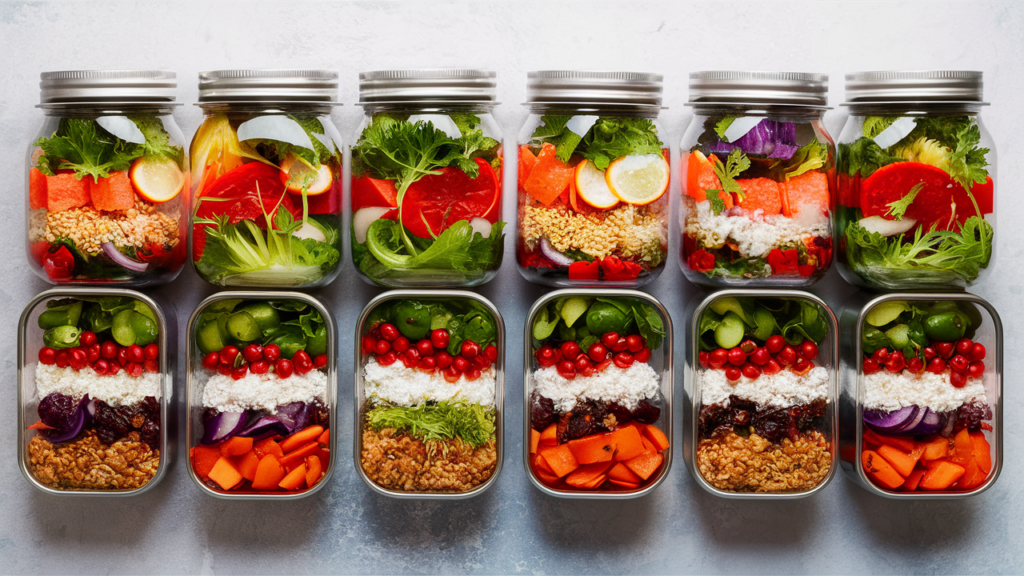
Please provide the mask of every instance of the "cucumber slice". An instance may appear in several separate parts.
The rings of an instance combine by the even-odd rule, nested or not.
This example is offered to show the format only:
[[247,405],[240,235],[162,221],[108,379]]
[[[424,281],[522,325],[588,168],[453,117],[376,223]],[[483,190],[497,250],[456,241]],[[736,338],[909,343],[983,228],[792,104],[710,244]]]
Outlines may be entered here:
[[571,297],[566,300],[561,309],[560,314],[567,327],[572,327],[576,320],[585,314],[589,306],[588,300],[582,297]]
[[911,310],[911,308],[907,302],[903,301],[891,301],[882,303],[877,305],[869,311],[865,318],[867,324],[878,327],[883,326],[897,319],[903,312]]
[[718,345],[723,348],[730,349],[740,344],[745,334],[745,326],[740,316],[729,310],[724,316],[720,324],[715,330],[715,340]]
[[899,324],[884,332],[889,339],[892,346],[901,349],[909,345],[909,326],[906,324]]

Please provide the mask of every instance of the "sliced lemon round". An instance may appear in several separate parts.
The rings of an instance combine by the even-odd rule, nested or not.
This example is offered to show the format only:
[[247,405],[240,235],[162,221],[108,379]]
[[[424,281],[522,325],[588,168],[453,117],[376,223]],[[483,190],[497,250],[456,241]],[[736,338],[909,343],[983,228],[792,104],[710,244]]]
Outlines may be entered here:
[[659,199],[668,188],[670,176],[670,168],[668,163],[661,154],[646,154],[624,156],[612,162],[606,171],[605,176],[607,184],[613,194],[621,201],[635,205],[646,205]]
[[168,158],[147,158],[143,157],[134,161],[130,170],[129,176],[137,193],[148,201],[155,203],[162,203],[174,199],[182,190],[186,181],[186,177],[175,160]]
[[575,182],[578,194],[589,205],[599,209],[608,209],[618,204],[619,198],[614,195],[607,184],[605,172],[597,169],[593,162],[584,159],[575,168]]
[[321,164],[318,169],[314,169],[305,163],[289,155],[280,165],[282,180],[289,192],[301,195],[304,186],[308,196],[321,194],[330,189],[332,182],[332,176],[329,166],[325,164]]

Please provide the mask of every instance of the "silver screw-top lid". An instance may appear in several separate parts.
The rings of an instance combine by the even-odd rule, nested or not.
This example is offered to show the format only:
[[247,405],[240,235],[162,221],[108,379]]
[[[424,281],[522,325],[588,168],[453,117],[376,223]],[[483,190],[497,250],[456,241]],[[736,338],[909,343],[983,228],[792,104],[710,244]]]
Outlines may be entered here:
[[978,71],[935,70],[920,70],[916,71],[875,71],[846,74],[846,99],[848,104],[885,103],[962,103],[983,105],[983,73]]
[[572,104],[653,108],[660,108],[662,104],[663,76],[659,74],[636,72],[549,70],[528,72],[527,104]]
[[73,104],[133,103],[172,104],[176,97],[176,76],[174,72],[153,70],[72,70],[44,72],[40,75],[41,107],[58,107]]
[[469,103],[496,104],[496,72],[487,70],[473,69],[418,69],[414,70],[387,70],[364,72],[359,73],[359,105],[367,105],[411,103]]
[[689,105],[731,104],[779,106],[796,106],[823,109],[827,107],[828,78],[826,74],[795,72],[749,71],[703,71],[689,74]]
[[338,87],[338,73],[331,71],[321,70],[257,69],[238,69],[201,72],[199,76],[199,103],[247,103],[258,102],[313,103],[334,104],[337,97]]

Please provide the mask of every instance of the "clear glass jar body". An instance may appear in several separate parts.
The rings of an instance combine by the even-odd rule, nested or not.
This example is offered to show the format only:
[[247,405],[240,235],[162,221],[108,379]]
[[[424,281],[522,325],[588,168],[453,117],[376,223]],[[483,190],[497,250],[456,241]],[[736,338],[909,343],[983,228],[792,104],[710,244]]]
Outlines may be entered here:
[[[442,107],[420,104],[369,105],[352,152],[352,258],[361,277],[368,283],[391,287],[475,287],[492,280],[501,264],[504,242],[501,199],[503,164],[502,131],[491,113],[492,106],[466,105]],[[410,149],[408,138],[421,143],[422,148]],[[398,166],[403,161],[409,168]]]
[[848,282],[866,288],[892,290],[965,288],[978,282],[989,272],[994,254],[995,179],[996,157],[992,141],[977,113],[977,106],[876,105],[854,107],[840,136],[837,164],[836,230],[839,270]]
[[45,121],[29,149],[27,160],[27,253],[31,269],[44,280],[56,284],[97,284],[139,287],[167,283],[174,279],[183,267],[186,253],[189,166],[184,138],[167,107],[113,104],[105,106],[70,106],[47,108]]
[[669,180],[669,150],[655,112],[615,109],[541,108],[532,110],[518,137],[518,224],[516,259],[519,271],[528,281],[555,287],[607,286],[612,287],[640,287],[654,280],[664,268],[667,250],[669,198],[666,192]]
[[192,263],[199,276],[214,285],[245,287],[316,287],[332,282],[341,264],[342,188],[342,139],[330,119],[329,105],[269,103],[241,104],[204,104],[205,118],[192,140],[191,150],[192,164],[197,167],[190,181],[195,200],[192,215],[191,244]]
[[[824,125],[821,110],[796,107],[774,107],[767,110],[741,106],[697,106],[694,117],[682,139],[681,178],[682,183],[680,265],[686,277],[695,284],[720,287],[808,287],[826,275],[832,260],[832,209],[835,146]],[[719,190],[717,199],[709,195],[708,190]]]

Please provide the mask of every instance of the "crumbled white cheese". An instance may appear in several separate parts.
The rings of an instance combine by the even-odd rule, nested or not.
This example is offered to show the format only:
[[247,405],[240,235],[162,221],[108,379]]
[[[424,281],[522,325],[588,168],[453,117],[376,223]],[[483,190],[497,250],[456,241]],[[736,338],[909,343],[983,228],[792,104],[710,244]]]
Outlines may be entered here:
[[471,381],[462,376],[454,383],[447,382],[439,371],[430,374],[414,368],[408,368],[399,361],[384,367],[372,357],[364,367],[363,381],[366,400],[373,398],[402,406],[414,406],[429,401],[459,401],[471,404],[479,404],[489,408],[495,406],[495,390],[496,380],[495,371],[491,368],[482,371],[480,377]]
[[735,244],[741,257],[765,257],[774,248],[804,243],[805,238],[816,237],[830,237],[829,217],[818,210],[803,210],[794,218],[788,218],[780,214],[765,216],[760,209],[751,212],[737,206],[716,215],[712,212],[708,201],[694,203],[689,199],[690,212],[686,221],[686,235],[694,236],[708,248],[720,248],[728,242]]
[[589,378],[577,374],[571,381],[559,375],[555,367],[545,367],[533,372],[534,391],[553,401],[556,411],[565,412],[571,411],[579,401],[596,400],[616,403],[632,411],[642,399],[656,399],[660,392],[660,375],[646,363],[636,362],[624,370],[611,363],[603,372],[596,372]]
[[774,375],[762,373],[756,380],[741,376],[739,381],[732,383],[725,377],[725,370],[715,369],[700,370],[700,396],[702,404],[709,405],[721,403],[727,405],[730,394],[754,402],[759,405],[786,408],[798,405],[805,405],[817,400],[828,400],[829,382],[829,373],[825,367],[815,367],[803,376],[789,370],[784,370]]
[[950,382],[950,370],[937,374],[926,371],[916,375],[905,370],[895,374],[886,370],[882,370],[876,373],[863,376],[863,407],[869,409],[891,411],[910,406],[928,407],[937,412],[944,412],[958,408],[966,402],[975,400],[986,403],[986,395],[983,381],[978,378],[968,378],[965,387],[955,388]]
[[311,402],[316,398],[327,404],[327,376],[322,370],[312,370],[303,376],[295,373],[284,379],[271,372],[260,375],[249,372],[241,379],[235,381],[232,377],[217,373],[208,379],[203,387],[202,400],[204,407],[214,408],[222,412],[237,412],[252,409],[261,409],[271,411],[280,406],[295,402]]
[[138,377],[129,376],[123,369],[115,375],[99,375],[90,366],[77,371],[70,367],[63,367],[36,363],[35,368],[36,395],[41,399],[50,394],[55,392],[78,398],[87,394],[93,399],[101,400],[111,406],[131,405],[140,402],[147,396],[161,399],[162,374],[147,372]]

